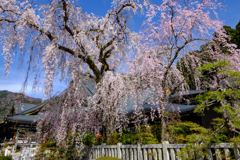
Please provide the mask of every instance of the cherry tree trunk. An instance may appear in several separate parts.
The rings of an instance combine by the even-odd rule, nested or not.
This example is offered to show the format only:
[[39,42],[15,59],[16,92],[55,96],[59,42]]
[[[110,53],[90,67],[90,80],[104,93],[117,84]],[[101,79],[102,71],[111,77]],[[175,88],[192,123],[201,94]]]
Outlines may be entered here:
[[168,136],[166,135],[168,135],[166,125],[166,115],[165,108],[165,104],[164,102],[161,106],[161,141],[167,141]]

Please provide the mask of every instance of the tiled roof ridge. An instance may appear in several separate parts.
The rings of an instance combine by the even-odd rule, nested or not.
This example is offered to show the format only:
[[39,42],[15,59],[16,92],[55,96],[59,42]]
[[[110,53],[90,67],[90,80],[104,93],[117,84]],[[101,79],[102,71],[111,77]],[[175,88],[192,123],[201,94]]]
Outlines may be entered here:
[[15,99],[15,101],[21,101],[21,103],[25,103],[36,104],[41,104],[41,102],[29,101],[25,100]]
[[21,112],[17,114],[14,115],[21,115],[28,114],[30,112],[34,112],[32,110],[36,109],[36,110],[40,109],[40,108],[45,106],[47,103],[48,102],[43,102],[45,103],[40,103],[40,104],[35,106],[31,108]]

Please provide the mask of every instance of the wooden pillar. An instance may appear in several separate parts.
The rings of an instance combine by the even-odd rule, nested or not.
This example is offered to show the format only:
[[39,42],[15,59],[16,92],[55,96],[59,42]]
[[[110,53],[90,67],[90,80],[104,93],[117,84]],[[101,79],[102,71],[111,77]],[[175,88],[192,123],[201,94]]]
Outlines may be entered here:
[[168,141],[164,141],[162,142],[163,148],[163,160],[170,160],[169,154],[168,147],[169,142]]
[[117,158],[121,158],[120,159],[122,158],[121,149],[122,143],[117,143]]
[[16,151],[18,142],[19,132],[17,130],[16,136],[14,140],[15,143],[12,150],[12,153],[16,153],[14,152]]
[[105,147],[106,143],[103,143],[101,149],[101,157],[107,156],[105,154]]
[[143,159],[142,152],[141,148],[140,143],[137,143],[137,149],[138,159],[141,160]]

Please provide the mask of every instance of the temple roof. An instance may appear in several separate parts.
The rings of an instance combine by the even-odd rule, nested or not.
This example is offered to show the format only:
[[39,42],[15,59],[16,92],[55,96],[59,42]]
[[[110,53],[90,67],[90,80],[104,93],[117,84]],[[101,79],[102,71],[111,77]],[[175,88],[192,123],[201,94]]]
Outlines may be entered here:
[[[181,113],[193,110],[198,106],[195,104],[179,104],[173,103],[174,101],[175,100],[185,96],[195,96],[199,94],[206,92],[204,91],[195,90],[191,90],[189,91],[184,91],[176,93],[170,96],[167,96],[167,98],[170,98],[168,103],[166,104],[165,109],[170,112],[177,112]],[[142,99],[139,101],[138,102],[143,105],[142,106],[145,111],[150,111],[151,109],[151,108],[156,110],[159,107],[161,107],[160,103],[158,106],[156,106],[151,103],[154,102],[158,101],[159,97],[156,96],[151,94],[147,93],[141,93],[140,95]],[[127,106],[124,110],[125,113],[130,114],[134,112],[134,103],[131,99],[131,96],[128,96],[127,101]],[[148,98],[151,96],[151,99]],[[147,105],[146,103],[147,101]]]
[[5,123],[3,122],[8,121],[16,123],[26,123],[31,124],[35,123],[38,119],[38,115],[32,115],[39,111],[44,107],[48,105],[49,104],[45,102],[43,103],[27,102],[23,101],[23,103],[20,101],[16,101],[14,105],[15,114],[10,114],[2,120],[0,120],[0,123]]
[[36,115],[16,115],[12,116],[6,117],[6,120],[11,122],[22,123],[31,123],[29,124],[34,123],[38,120],[38,116]]
[[[198,106],[196,105],[189,105],[170,103],[173,102],[175,100],[185,96],[194,96],[205,92],[206,91],[198,90],[191,90],[187,91],[184,91],[178,92],[170,96],[165,97],[168,98],[169,98],[169,103],[166,104],[166,110],[170,112],[180,112],[180,113],[189,111],[193,110]],[[138,95],[142,98],[139,100],[142,105],[143,109],[147,111],[147,110],[151,110],[151,108],[155,109],[158,108],[150,103],[155,102],[159,99],[152,91],[151,93],[151,88],[149,88],[143,91]],[[93,96],[93,95],[96,91],[95,83],[92,81],[89,82],[81,83],[82,86],[89,96]],[[127,107],[124,109],[127,114],[129,114],[133,113],[134,109],[134,104],[129,95],[128,95],[126,103],[127,103]]]
[[168,96],[166,97],[172,99],[170,100],[176,99],[183,96],[196,95],[206,92],[207,91],[197,90],[191,90],[187,91],[184,91],[178,92],[170,96]]
[[15,114],[20,114],[25,111],[35,107],[35,106],[39,105],[39,104],[27,102],[16,101],[14,104]]
[[42,103],[38,105],[34,106],[31,108],[25,110],[18,114],[24,115],[27,114],[31,114],[33,112],[38,111],[43,108],[43,107],[47,105],[46,101],[45,103]]
[[[15,114],[13,115],[8,115],[6,118],[7,121],[23,123],[35,123],[38,119],[37,115],[30,115],[33,113],[37,112],[45,106],[48,104],[46,103],[47,102],[39,104],[35,103],[28,102],[30,103],[22,103],[16,102],[15,105]],[[204,93],[204,91],[192,90],[188,91],[179,92],[165,98],[170,98],[169,103],[167,103],[165,107],[167,111],[172,112],[181,112],[179,113],[190,111],[196,108],[198,106],[196,105],[189,105],[170,103],[179,98],[183,96],[196,95],[203,93]],[[140,101],[139,101],[145,111],[149,111],[152,109],[157,109],[158,107],[153,105],[151,102],[155,102],[160,98],[155,95],[155,94],[151,92],[151,89],[146,89],[148,90],[143,90],[140,94],[139,92]],[[93,95],[96,91],[96,89],[93,82],[81,82],[82,87],[86,92],[88,96],[93,96]],[[130,114],[134,112],[134,104],[130,97],[132,96],[128,96],[126,102],[127,106],[125,110],[126,114]]]
[[[165,110],[171,112],[181,113],[193,110],[198,106],[196,105],[185,105],[179,104],[167,103],[165,107]],[[157,110],[158,106],[155,106],[151,104],[146,104],[142,105],[142,106],[145,111],[151,111],[151,109],[153,109]],[[130,114],[134,112],[134,109],[131,109],[127,111],[127,114]]]

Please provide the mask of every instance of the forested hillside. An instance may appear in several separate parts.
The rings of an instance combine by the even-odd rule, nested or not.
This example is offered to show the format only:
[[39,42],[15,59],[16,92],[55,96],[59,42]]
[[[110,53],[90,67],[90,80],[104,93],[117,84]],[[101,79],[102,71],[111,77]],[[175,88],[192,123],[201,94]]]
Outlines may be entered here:
[[22,97],[22,99],[28,101],[41,102],[41,99],[39,98],[33,98],[25,95],[24,97],[21,93],[16,93],[10,92],[6,90],[2,90],[4,91],[0,91],[0,119],[4,117],[4,115],[9,114],[10,111],[15,99],[18,98]]

